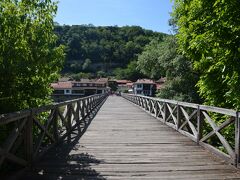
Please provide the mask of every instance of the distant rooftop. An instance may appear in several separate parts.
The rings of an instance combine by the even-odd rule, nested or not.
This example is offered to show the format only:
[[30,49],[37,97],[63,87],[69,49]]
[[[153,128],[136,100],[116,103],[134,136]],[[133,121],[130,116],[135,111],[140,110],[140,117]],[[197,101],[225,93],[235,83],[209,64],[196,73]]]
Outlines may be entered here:
[[119,84],[122,84],[133,83],[129,80],[117,80],[115,81]]
[[132,86],[133,85],[132,81],[131,83],[127,83],[128,86]]
[[134,83],[137,84],[155,84],[155,82],[153,80],[149,79],[139,79]]
[[91,84],[89,83],[94,84],[105,84],[109,81],[108,80],[107,78],[101,78],[99,79],[82,79],[79,81],[67,81],[67,79],[61,79],[61,81],[59,80],[58,82],[52,83],[51,82],[51,87],[55,89],[71,89],[74,85],[74,84],[78,83],[79,84]]
[[70,81],[66,81],[68,82],[63,82],[51,83],[51,87],[55,89],[71,89],[72,87],[72,82]]

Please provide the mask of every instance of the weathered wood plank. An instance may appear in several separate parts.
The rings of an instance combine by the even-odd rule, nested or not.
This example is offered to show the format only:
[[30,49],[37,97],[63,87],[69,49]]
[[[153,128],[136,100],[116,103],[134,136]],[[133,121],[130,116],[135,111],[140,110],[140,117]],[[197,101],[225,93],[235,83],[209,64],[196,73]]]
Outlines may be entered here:
[[[90,121],[95,115],[108,95],[104,94],[101,94],[78,99],[71,101],[46,106],[17,112],[8,114],[0,115],[0,125],[4,125],[7,124],[7,131],[8,136],[0,143],[0,172],[2,171],[1,166],[5,169],[18,169],[18,167],[14,167],[20,165],[24,166],[31,165],[33,161],[37,159],[45,153],[52,147],[63,140],[69,135],[69,139],[72,138],[72,134],[74,129],[78,129],[81,134],[83,130],[85,131]],[[84,108],[86,112],[85,116],[80,119],[79,115]],[[80,101],[87,101],[86,107],[80,107]],[[63,106],[67,107],[65,114],[61,112]],[[62,123],[58,121],[62,119]],[[43,112],[45,114],[38,114]]]
[[75,130],[71,137],[72,141],[69,143],[66,142],[55,149],[51,150],[41,161],[36,164],[32,171],[28,172],[22,179],[57,179],[59,178],[72,180],[73,179],[141,179],[217,179],[240,179],[240,174],[237,169],[212,155],[202,147],[192,141],[175,130],[167,126],[155,118],[146,113],[139,108],[120,97],[113,96],[108,99],[92,122],[85,134],[79,139]]

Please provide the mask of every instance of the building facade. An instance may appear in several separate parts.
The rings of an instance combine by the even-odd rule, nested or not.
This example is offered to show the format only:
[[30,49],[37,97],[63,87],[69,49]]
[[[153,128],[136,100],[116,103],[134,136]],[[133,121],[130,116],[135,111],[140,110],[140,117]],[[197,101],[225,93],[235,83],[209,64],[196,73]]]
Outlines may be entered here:
[[117,91],[122,92],[128,92],[129,90],[129,89],[133,88],[129,85],[133,82],[129,80],[116,80],[118,89],[117,90]]
[[54,90],[52,95],[53,99],[57,102],[62,101],[88,96],[96,94],[100,94],[107,93],[109,90],[108,83],[107,85],[107,80],[100,79],[96,80],[84,79],[79,80],[81,81],[72,81],[60,82],[52,83],[51,86]]
[[134,84],[133,82],[133,90],[134,94],[148,96],[154,96],[156,91],[156,84],[153,80],[147,79],[141,79],[137,80]]

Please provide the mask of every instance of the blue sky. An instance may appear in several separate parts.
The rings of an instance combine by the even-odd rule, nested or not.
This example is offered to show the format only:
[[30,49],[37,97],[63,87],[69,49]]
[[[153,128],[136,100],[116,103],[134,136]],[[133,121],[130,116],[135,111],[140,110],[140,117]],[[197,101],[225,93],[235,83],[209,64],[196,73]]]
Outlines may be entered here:
[[96,26],[103,26],[116,25],[120,26],[129,25],[138,25],[144,28],[149,29],[160,32],[170,33],[170,28],[168,25],[168,20],[170,17],[169,13],[171,12],[172,4],[169,0],[59,0],[59,6],[57,15],[55,21],[61,24],[75,25],[80,24],[92,24]]

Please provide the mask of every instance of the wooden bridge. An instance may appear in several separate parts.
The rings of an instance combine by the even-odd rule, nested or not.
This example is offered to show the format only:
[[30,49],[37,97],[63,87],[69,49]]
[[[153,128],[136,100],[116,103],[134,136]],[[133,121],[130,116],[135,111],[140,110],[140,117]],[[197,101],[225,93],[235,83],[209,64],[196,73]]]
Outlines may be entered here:
[[[57,180],[88,179],[218,179],[240,179],[240,172],[237,167],[239,162],[239,119],[238,112],[231,110],[161,99],[123,94],[123,97],[98,95],[57,104],[43,108],[0,116],[0,125],[9,135],[2,142],[0,146],[0,165],[3,173],[0,177],[10,178],[6,175],[11,169],[11,174],[21,167],[28,167],[11,177],[17,179],[53,179]],[[221,123],[215,123],[215,118],[221,118]]]

